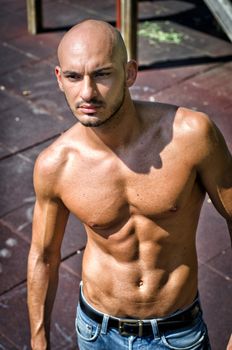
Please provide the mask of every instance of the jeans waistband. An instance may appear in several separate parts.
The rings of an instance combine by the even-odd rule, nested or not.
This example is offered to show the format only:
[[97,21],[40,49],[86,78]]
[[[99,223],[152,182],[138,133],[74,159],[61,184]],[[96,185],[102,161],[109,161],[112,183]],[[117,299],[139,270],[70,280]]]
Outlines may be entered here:
[[[201,310],[199,301],[197,297],[191,305],[184,310],[180,310],[166,317],[154,319],[156,322],[159,333],[162,333],[167,331],[176,330],[193,324]],[[118,330],[120,334],[126,336],[130,335],[141,336],[150,336],[153,334],[152,323],[152,319],[145,319],[143,320],[131,318],[119,318],[108,315],[108,328],[114,328]],[[105,314],[96,310],[87,302],[80,286],[80,298],[79,298],[81,310],[91,319],[101,325]]]

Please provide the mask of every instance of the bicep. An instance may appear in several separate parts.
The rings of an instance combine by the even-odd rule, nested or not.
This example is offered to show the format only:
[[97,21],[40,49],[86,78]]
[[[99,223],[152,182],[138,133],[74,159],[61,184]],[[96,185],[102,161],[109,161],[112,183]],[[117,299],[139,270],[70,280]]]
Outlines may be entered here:
[[66,225],[68,218],[69,212],[60,199],[45,199],[37,198],[35,205],[33,218],[32,235],[32,246],[41,252],[44,252],[44,254],[55,254],[59,253]]
[[54,164],[49,164],[44,161],[43,157],[40,157],[35,164],[34,177],[34,185],[36,196],[36,201],[34,209],[32,233],[32,242],[31,246],[42,252],[50,254],[59,252],[69,214],[68,210],[63,203],[59,196],[58,190],[57,190],[60,177],[60,173],[55,169]]
[[212,126],[213,130],[209,133],[207,142],[206,143],[206,156],[203,158],[198,167],[198,172],[202,183],[205,189],[213,203],[215,207],[227,220],[231,220],[232,216],[232,159],[231,154],[222,135],[218,129],[214,126]]

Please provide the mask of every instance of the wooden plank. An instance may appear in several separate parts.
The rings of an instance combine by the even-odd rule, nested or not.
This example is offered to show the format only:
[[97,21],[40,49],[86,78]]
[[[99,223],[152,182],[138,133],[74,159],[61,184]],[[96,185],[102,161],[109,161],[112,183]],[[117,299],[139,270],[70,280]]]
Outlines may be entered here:
[[232,42],[232,5],[230,0],[204,0],[204,1],[211,11],[224,30],[227,35]]
[[33,34],[37,34],[42,28],[42,6],[41,1],[43,0],[27,0],[27,13],[28,29],[29,33]]
[[136,59],[137,57],[137,0],[121,0],[121,4],[120,8],[121,12],[121,33],[124,39],[127,48],[129,61],[131,59]]

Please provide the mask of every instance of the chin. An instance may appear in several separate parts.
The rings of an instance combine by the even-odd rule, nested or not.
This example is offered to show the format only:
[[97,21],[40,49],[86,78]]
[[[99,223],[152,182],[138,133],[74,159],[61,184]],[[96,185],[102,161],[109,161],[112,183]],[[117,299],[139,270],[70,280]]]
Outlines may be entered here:
[[89,127],[99,127],[105,124],[110,121],[114,117],[116,113],[114,112],[113,112],[106,115],[102,115],[101,117],[96,114],[85,114],[77,115],[75,112],[75,116],[80,123],[84,126]]
[[84,126],[89,127],[97,127],[105,123],[103,122],[105,121],[103,121],[96,117],[89,117],[89,116],[86,118],[78,118],[77,116],[78,121]]

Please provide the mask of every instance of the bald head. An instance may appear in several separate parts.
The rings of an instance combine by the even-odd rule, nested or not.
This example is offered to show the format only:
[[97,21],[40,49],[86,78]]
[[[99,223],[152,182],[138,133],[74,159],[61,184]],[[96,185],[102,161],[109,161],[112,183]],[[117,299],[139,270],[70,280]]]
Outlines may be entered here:
[[86,50],[91,54],[95,55],[96,54],[103,51],[112,58],[115,57],[119,58],[123,64],[127,64],[127,53],[125,45],[120,33],[118,30],[109,24],[103,21],[95,20],[86,20],[81,22],[70,29],[63,37],[58,47],[58,57],[60,64],[61,64],[64,57],[71,53]]

